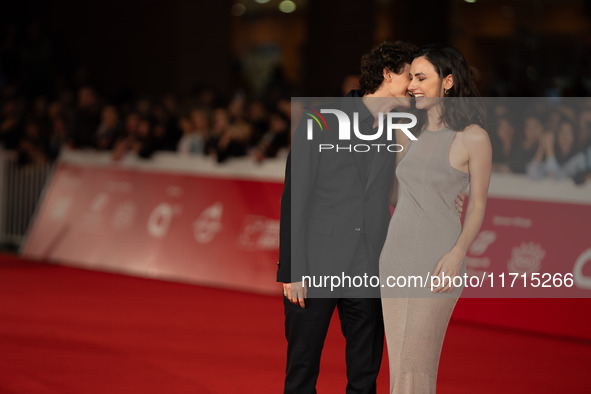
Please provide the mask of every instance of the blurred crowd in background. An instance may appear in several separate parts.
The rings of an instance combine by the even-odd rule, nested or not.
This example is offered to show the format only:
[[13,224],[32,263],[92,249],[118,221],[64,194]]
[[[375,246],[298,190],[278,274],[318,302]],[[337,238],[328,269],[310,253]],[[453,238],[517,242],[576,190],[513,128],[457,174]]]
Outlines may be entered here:
[[186,155],[209,155],[222,162],[232,157],[252,156],[257,162],[276,155],[289,146],[290,98],[281,98],[271,102],[248,100],[244,94],[238,93],[229,99],[222,99],[213,89],[204,89],[194,96],[182,99],[172,94],[156,99],[142,98],[129,102],[114,104],[104,97],[100,97],[91,86],[83,86],[75,91],[66,89],[54,97],[42,95],[29,99],[12,90],[11,85],[2,91],[2,117],[0,127],[0,140],[5,149],[18,150],[21,163],[55,161],[61,148],[88,149],[111,152],[114,160],[121,160],[128,152],[147,159],[159,151],[168,151]]
[[577,184],[581,184],[591,179],[591,98],[571,98],[563,100],[560,104],[549,101],[531,99],[529,107],[524,109],[522,105],[511,106],[502,104],[492,107],[487,115],[486,128],[490,135],[493,149],[493,170],[497,172],[527,174],[533,179],[551,178],[556,179],[571,179]]

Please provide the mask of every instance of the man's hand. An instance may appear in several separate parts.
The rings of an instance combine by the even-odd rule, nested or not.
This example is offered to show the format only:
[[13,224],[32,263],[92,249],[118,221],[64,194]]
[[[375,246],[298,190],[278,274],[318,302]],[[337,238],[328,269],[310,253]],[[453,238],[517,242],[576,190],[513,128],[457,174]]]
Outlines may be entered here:
[[455,200],[455,205],[457,211],[460,216],[463,211],[463,207],[465,199],[465,195],[461,193],[459,193]]
[[301,308],[305,308],[304,298],[307,298],[307,290],[306,286],[303,286],[302,282],[296,282],[292,283],[283,283],[283,293],[286,298],[295,305],[299,305]]

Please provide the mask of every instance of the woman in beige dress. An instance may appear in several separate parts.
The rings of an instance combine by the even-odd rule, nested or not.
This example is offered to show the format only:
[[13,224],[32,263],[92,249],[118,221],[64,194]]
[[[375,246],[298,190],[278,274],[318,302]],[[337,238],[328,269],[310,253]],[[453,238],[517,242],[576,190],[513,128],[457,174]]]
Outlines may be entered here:
[[[436,44],[421,47],[411,65],[409,92],[415,99],[419,115],[420,134],[417,141],[411,141],[402,133],[396,135],[397,141],[405,148],[398,154],[394,192],[396,207],[389,226],[388,235],[380,257],[380,275],[384,285],[390,276],[390,284],[382,289],[382,302],[390,371],[390,393],[435,393],[438,364],[444,337],[450,317],[462,289],[447,284],[431,289],[430,284],[407,281],[406,288],[392,287],[393,283],[403,286],[403,281],[394,282],[392,278],[418,276],[422,278],[463,275],[465,271],[465,255],[480,229],[484,216],[491,169],[491,145],[487,132],[482,128],[483,112],[477,100],[478,93],[465,59],[455,48]],[[469,185],[470,189],[463,229],[454,204],[455,197]]]

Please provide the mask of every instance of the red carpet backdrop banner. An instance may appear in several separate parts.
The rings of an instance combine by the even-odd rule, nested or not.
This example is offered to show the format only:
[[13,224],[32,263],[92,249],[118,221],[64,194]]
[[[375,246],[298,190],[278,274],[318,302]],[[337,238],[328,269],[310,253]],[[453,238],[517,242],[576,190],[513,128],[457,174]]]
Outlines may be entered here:
[[113,167],[94,166],[63,162],[58,165],[23,250],[25,256],[95,269],[126,273],[142,276],[164,278],[266,293],[277,291],[275,271],[279,239],[279,208],[282,183],[248,180]]

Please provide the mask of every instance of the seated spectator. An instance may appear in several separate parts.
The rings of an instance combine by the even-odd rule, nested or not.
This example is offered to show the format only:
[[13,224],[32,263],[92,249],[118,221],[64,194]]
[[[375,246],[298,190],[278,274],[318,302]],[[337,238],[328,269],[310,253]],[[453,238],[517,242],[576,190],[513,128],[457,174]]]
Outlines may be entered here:
[[586,168],[580,171],[574,175],[574,180],[576,184],[582,184],[587,181],[591,181],[591,107],[588,103],[581,111],[579,115],[579,134],[578,143],[585,158]]
[[261,101],[253,101],[249,104],[248,111],[248,120],[252,126],[252,135],[251,140],[249,144],[252,147],[256,147],[265,133],[269,130],[269,123],[266,109],[264,105]]
[[178,105],[176,97],[172,94],[167,94],[162,99],[162,106],[166,115],[166,120],[158,122],[165,127],[164,150],[172,151],[176,151],[179,142],[183,135],[179,125]]
[[286,115],[280,112],[276,112],[270,115],[270,123],[269,130],[265,133],[260,142],[253,152],[255,159],[259,162],[263,161],[266,158],[276,157],[279,150],[289,147],[289,121]]
[[24,132],[18,144],[18,160],[19,164],[23,165],[31,163],[44,164],[48,162],[47,151],[47,141],[42,133],[40,124],[35,119],[30,119],[25,122]]
[[238,157],[245,156],[247,153],[248,145],[251,137],[252,131],[251,125],[244,121],[240,121],[230,125],[230,126],[225,129],[218,142],[217,149],[217,161],[220,163],[231,157]]
[[514,136],[515,134],[513,124],[507,116],[500,116],[497,120],[496,124],[493,129],[493,133],[491,137],[491,141],[493,156],[492,160],[493,162],[493,170],[499,172],[508,173],[512,172],[509,166],[512,153]]
[[159,151],[168,151],[172,150],[170,146],[171,142],[168,138],[168,131],[165,123],[158,122],[153,124],[151,128],[151,132],[149,134],[149,147],[150,153],[144,157],[149,158],[154,152]]
[[246,99],[243,93],[236,93],[228,105],[228,109],[231,119],[232,123],[236,123],[245,119],[246,107]]
[[93,89],[89,87],[84,87],[80,89],[78,97],[78,105],[74,115],[73,126],[71,132],[71,142],[75,148],[94,148],[95,145],[94,137],[99,121],[97,102],[96,96]]
[[63,146],[67,144],[68,138],[67,123],[64,116],[60,114],[55,114],[52,118],[52,127],[51,132],[49,137],[48,148],[48,160],[53,161],[57,159],[61,150]]
[[121,135],[121,127],[119,122],[117,109],[113,106],[105,106],[101,112],[101,122],[96,130],[95,139],[96,148],[99,150],[111,150],[116,140]]
[[144,158],[149,158],[153,154],[156,149],[155,144],[152,124],[148,118],[141,118],[138,123],[137,132],[135,136],[130,142],[130,150],[134,153],[139,157]]
[[291,108],[292,106],[291,100],[288,98],[282,98],[277,102],[276,106],[277,110],[282,113],[288,117],[288,119],[292,120]]
[[178,143],[182,135],[182,134],[178,126],[178,122],[176,114],[170,114],[163,104],[157,104],[152,107],[152,112],[150,118],[154,126],[153,130],[154,142],[154,149],[160,151],[176,151]]
[[533,159],[527,166],[527,174],[534,179],[539,179],[547,177],[555,179],[562,179],[568,177],[573,177],[577,174],[587,169],[585,154],[575,149],[575,132],[573,122],[563,117],[558,124],[558,131],[556,134],[551,131],[547,132],[541,137],[538,149]]
[[219,107],[213,110],[212,117],[212,127],[210,132],[205,142],[205,153],[210,156],[217,156],[217,149],[221,136],[226,133],[226,131],[230,126],[230,117],[227,108]]
[[[231,157],[238,157],[246,155],[252,133],[252,126],[241,117],[243,109],[243,100],[239,97],[233,100],[232,104],[232,111],[221,107],[214,110],[212,116],[212,130],[206,142],[205,146],[206,154],[215,156],[217,161],[221,163]],[[234,118],[230,121],[232,114]]]
[[591,145],[591,106],[588,105],[582,109],[579,115],[579,131],[578,142],[580,146],[584,148]]
[[121,160],[127,153],[132,152],[141,157],[146,158],[151,156],[153,152],[152,127],[148,118],[143,117],[132,111],[125,119],[125,127],[122,135],[115,143],[113,150],[113,160]]
[[209,124],[207,112],[203,110],[196,109],[191,112],[190,118],[183,117],[179,121],[179,127],[182,131],[183,135],[180,140],[177,147],[178,152],[184,155],[203,154],[205,151],[205,142],[208,134]]
[[527,164],[531,162],[538,148],[541,136],[543,135],[543,124],[539,117],[535,116],[534,113],[526,116],[523,123],[523,132],[516,135],[515,143],[511,152],[509,162],[509,167],[512,172],[522,174],[526,173]]

